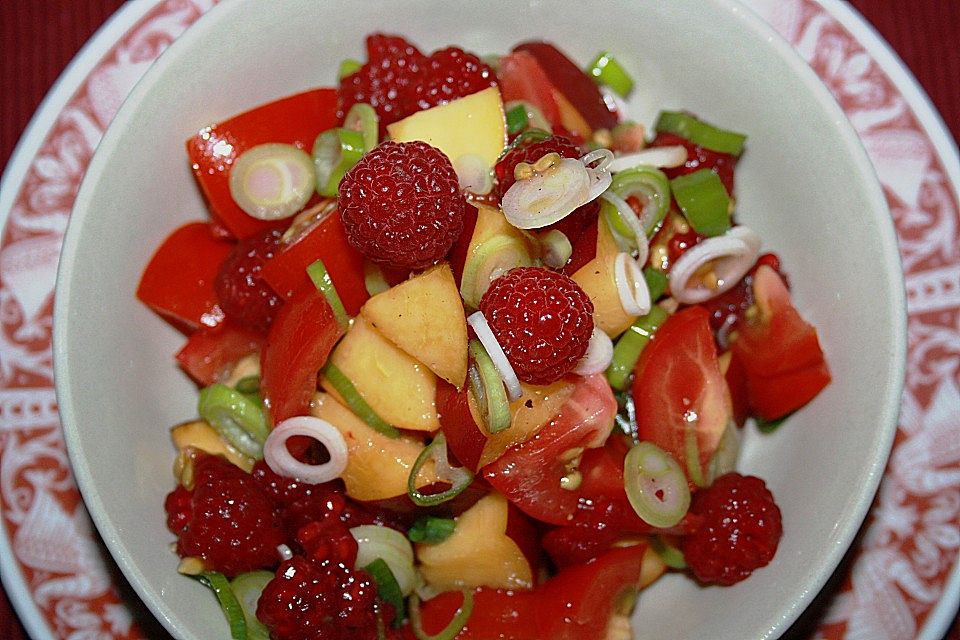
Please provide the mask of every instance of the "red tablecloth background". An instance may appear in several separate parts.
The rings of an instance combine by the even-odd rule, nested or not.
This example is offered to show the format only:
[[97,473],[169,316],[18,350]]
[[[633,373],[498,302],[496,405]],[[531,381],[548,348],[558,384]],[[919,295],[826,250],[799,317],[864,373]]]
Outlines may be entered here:
[[[5,166],[20,135],[45,94],[66,65],[101,24],[123,4],[123,0],[0,0],[0,166]],[[903,59],[932,99],[956,139],[960,139],[960,54],[956,48],[960,39],[960,0],[915,0],[911,3],[892,0],[850,0],[852,4],[871,22]],[[7,640],[26,640],[26,636],[4,592],[0,598],[0,638]],[[960,640],[959,620],[945,640]]]

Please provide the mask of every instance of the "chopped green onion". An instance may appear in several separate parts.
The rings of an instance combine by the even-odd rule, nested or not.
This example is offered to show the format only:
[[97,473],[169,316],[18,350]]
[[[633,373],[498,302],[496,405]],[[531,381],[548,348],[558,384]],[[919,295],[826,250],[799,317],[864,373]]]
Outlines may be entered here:
[[525,104],[519,104],[510,109],[506,114],[507,131],[508,135],[514,135],[524,130],[527,126],[529,121]]
[[560,269],[568,262],[572,254],[572,245],[567,235],[558,229],[552,229],[546,233],[540,236],[541,256],[544,265],[554,269]]
[[390,286],[385,277],[381,268],[370,260],[364,260],[364,277],[365,287],[370,297],[372,297],[389,289]]
[[435,544],[442,542],[448,538],[454,533],[456,525],[455,520],[447,518],[441,518],[433,516],[424,516],[417,520],[407,532],[407,536],[412,542],[419,543]]
[[627,97],[633,89],[634,81],[618,61],[608,52],[602,52],[587,66],[587,73],[600,85],[606,86],[623,98]]
[[[660,226],[670,209],[670,182],[662,170],[652,166],[643,165],[619,172],[615,175],[611,184],[611,190],[626,201],[631,197],[637,197],[643,208],[639,216],[641,223],[648,238],[652,236]],[[633,233],[631,229],[618,226],[616,230],[626,237],[632,237]],[[614,218],[614,225],[619,222]],[[621,226],[626,224],[619,220]]]
[[363,141],[364,153],[368,152],[374,148],[377,144],[379,139],[379,118],[374,108],[370,105],[366,103],[355,103],[347,113],[344,120],[344,128],[350,130],[359,131],[362,135]]
[[509,152],[518,147],[526,144],[540,141],[549,138],[553,134],[541,129],[528,129],[520,134],[508,145],[504,149],[499,156],[498,160],[506,156]]
[[526,244],[516,237],[504,234],[496,234],[476,246],[468,253],[463,269],[460,287],[460,293],[467,308],[478,309],[480,300],[494,278],[516,267],[532,266],[533,262]]
[[606,373],[608,381],[612,388],[623,391],[627,386],[632,372],[641,353],[668,316],[667,312],[655,304],[647,314],[638,318],[633,324],[619,339],[614,347],[613,359]]
[[662,528],[672,527],[681,521],[688,511],[691,498],[686,476],[678,463],[673,456],[651,442],[643,441],[631,448],[624,461],[624,477],[625,489],[629,502],[639,517],[652,526]]
[[791,414],[772,420],[768,420],[758,417],[754,417],[758,430],[762,433],[771,433],[777,430],[789,418]]
[[322,370],[324,375],[354,414],[374,429],[382,434],[392,438],[398,438],[401,432],[381,418],[364,399],[353,384],[336,365],[329,361]]
[[469,352],[473,359],[473,364],[470,368],[470,386],[478,405],[484,425],[490,434],[497,433],[510,427],[512,420],[508,397],[504,384],[489,355],[479,340],[473,339],[469,341]]
[[274,577],[274,573],[269,571],[255,571],[237,575],[230,583],[230,588],[234,593],[242,609],[247,626],[246,633],[246,640],[269,640],[269,631],[266,626],[262,624],[256,616],[256,611],[260,595],[265,587]]
[[323,132],[316,139],[313,148],[313,161],[316,173],[316,191],[323,196],[332,197],[337,195],[339,183],[348,170],[352,168],[364,154],[364,135],[359,131],[343,128],[335,128]]
[[410,599],[410,617],[412,630],[418,640],[453,640],[465,627],[472,613],[474,604],[474,595],[472,590],[462,589],[463,601],[448,625],[441,631],[434,635],[428,635],[423,631],[420,613],[420,598],[414,594]]
[[198,575],[197,579],[213,591],[229,624],[232,640],[247,640],[247,627],[244,612],[227,579],[221,572],[205,572]]
[[330,275],[321,259],[320,258],[307,267],[307,273],[316,288],[320,291],[331,307],[338,325],[342,330],[346,330],[349,326],[350,320]]
[[269,434],[267,418],[261,406],[242,393],[225,385],[218,383],[202,389],[199,394],[198,411],[200,417],[211,425],[217,433],[239,451],[250,458],[261,459],[263,454],[263,445]]
[[[441,431],[434,439],[419,455],[412,468],[408,480],[408,494],[412,502],[421,507],[430,507],[438,505],[453,499],[465,490],[473,482],[474,474],[464,467],[454,468],[448,463],[446,440],[444,435]],[[437,477],[451,485],[449,489],[435,494],[424,494],[416,487],[416,482],[422,468],[431,458],[435,461]]]
[[697,435],[696,422],[687,422],[684,427],[684,445],[686,461],[687,474],[691,482],[698,487],[704,487],[708,484],[704,475],[704,471],[700,462],[700,449]]
[[316,180],[315,164],[304,151],[290,144],[269,143],[255,146],[242,153],[234,162],[229,175],[229,188],[232,198],[243,211],[254,218],[270,221],[288,218],[304,208],[313,192]]
[[381,557],[363,567],[366,572],[370,574],[377,586],[377,593],[381,600],[393,606],[395,611],[394,626],[398,628],[406,617],[405,600],[395,576],[386,562]]
[[379,558],[388,565],[402,595],[408,595],[416,588],[417,577],[414,565],[414,551],[410,542],[403,533],[390,527],[371,524],[352,527],[349,531],[358,544],[355,566],[364,567]]
[[680,549],[668,543],[660,536],[650,536],[650,546],[654,551],[667,566],[674,569],[683,570],[687,568],[684,555]]
[[722,235],[731,228],[730,215],[730,201],[725,187],[717,174],[709,169],[701,169],[690,174],[679,176],[670,182],[672,192],[686,219],[697,233],[710,237]]
[[660,298],[666,290],[669,280],[667,276],[659,270],[652,267],[646,267],[643,272],[650,294],[650,298],[653,303]]
[[739,156],[743,150],[746,135],[716,127],[697,118],[687,113],[665,111],[660,113],[654,127],[655,131],[660,132],[673,133],[709,150]]
[[362,68],[362,63],[354,59],[345,59],[339,64],[338,75],[338,80],[341,80],[350,75],[356,72]]
[[260,387],[260,378],[256,375],[250,375],[242,378],[234,385],[234,389],[245,395],[250,395],[259,393]]

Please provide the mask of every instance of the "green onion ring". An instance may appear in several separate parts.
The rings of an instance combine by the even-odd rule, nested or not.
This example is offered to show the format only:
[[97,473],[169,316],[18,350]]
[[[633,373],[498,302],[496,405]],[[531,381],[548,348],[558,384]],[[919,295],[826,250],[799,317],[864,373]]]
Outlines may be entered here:
[[418,640],[453,640],[465,627],[472,613],[474,605],[474,595],[472,590],[462,589],[463,602],[448,625],[441,631],[434,635],[429,635],[424,632],[422,625],[419,597],[415,594],[410,597],[410,617],[412,629]]
[[320,291],[331,307],[338,325],[344,331],[349,327],[350,319],[330,275],[321,259],[320,258],[307,267],[307,273],[316,288]]
[[718,128],[687,113],[665,111],[660,113],[654,127],[655,131],[672,133],[688,140],[699,146],[721,153],[725,153],[738,156],[742,153],[747,136],[739,133]]
[[385,421],[364,399],[353,384],[336,365],[329,361],[322,370],[323,374],[351,410],[356,415],[367,424],[382,434],[392,438],[398,438],[400,434],[399,430]]
[[[643,205],[643,212],[639,217],[648,238],[656,232],[669,211],[671,202],[670,195],[670,184],[666,175],[658,168],[646,165],[641,165],[634,168],[615,173],[610,189],[625,200],[632,196],[639,196]],[[617,231],[629,238],[632,234],[632,230],[617,227]]]
[[344,120],[344,128],[350,130],[359,131],[362,135],[364,153],[368,152],[373,149],[377,145],[379,138],[379,117],[373,107],[366,103],[355,103],[347,113]]
[[338,195],[338,187],[341,180],[348,170],[352,168],[362,157],[365,148],[364,134],[359,131],[343,128],[335,128],[323,132],[316,138],[312,152],[313,161],[316,174],[316,190],[321,196],[333,197]]
[[618,340],[614,347],[613,359],[606,373],[607,379],[611,387],[621,391],[627,388],[634,368],[642,352],[668,316],[667,312],[659,306],[654,305],[648,313],[638,318]]
[[628,500],[639,517],[652,526],[660,528],[672,527],[681,521],[688,511],[691,498],[686,476],[674,457],[651,442],[643,441],[631,448],[624,461],[624,485]]
[[229,624],[232,640],[247,640],[247,627],[244,612],[226,577],[220,572],[205,572],[198,575],[197,579],[213,591]]
[[231,445],[246,456],[257,459],[262,458],[264,444],[269,434],[267,418],[261,406],[239,391],[219,383],[200,390],[198,405],[198,412],[201,418],[210,424],[218,434]]
[[587,67],[586,73],[590,76],[599,84],[608,87],[621,97],[626,98],[633,89],[634,81],[618,61],[608,52],[600,52]]
[[260,595],[265,587],[275,576],[274,572],[266,571],[254,571],[237,575],[230,582],[230,586],[243,610],[247,627],[246,634],[246,640],[269,640],[269,631],[259,620],[256,616],[256,611]]
[[489,355],[479,340],[473,339],[469,341],[469,352],[473,359],[473,364],[470,369],[470,387],[477,401],[485,426],[490,434],[498,433],[510,427],[512,420],[508,398],[504,384]]
[[[473,482],[474,474],[464,467],[453,468],[448,463],[446,440],[444,435],[441,431],[434,439],[420,454],[411,469],[408,479],[408,494],[412,502],[421,507],[430,507],[438,505],[453,499],[465,490]],[[440,479],[451,484],[450,488],[440,493],[427,495],[420,492],[416,485],[416,481],[423,467],[431,458],[435,461],[437,474]]]

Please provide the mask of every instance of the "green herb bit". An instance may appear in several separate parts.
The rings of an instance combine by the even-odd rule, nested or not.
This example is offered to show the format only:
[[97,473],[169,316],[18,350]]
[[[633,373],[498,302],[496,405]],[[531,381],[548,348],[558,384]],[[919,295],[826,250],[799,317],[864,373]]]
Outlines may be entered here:
[[433,516],[426,516],[417,520],[407,532],[408,539],[413,542],[418,543],[436,544],[442,542],[448,538],[454,533],[456,525],[455,520],[447,518],[441,518]]
[[729,195],[718,175],[709,169],[701,169],[690,174],[679,176],[671,181],[671,187],[674,197],[687,220],[697,233],[710,237],[722,235],[731,228]]
[[529,120],[525,104],[519,104],[509,110],[506,114],[507,131],[508,135],[514,135],[522,131],[527,127]]
[[659,270],[652,267],[647,267],[642,271],[650,294],[650,298],[652,302],[657,301],[665,292],[669,281],[667,275]]
[[634,83],[632,78],[618,61],[609,52],[600,52],[588,66],[586,72],[600,85],[607,86],[621,97],[626,98],[633,89]]

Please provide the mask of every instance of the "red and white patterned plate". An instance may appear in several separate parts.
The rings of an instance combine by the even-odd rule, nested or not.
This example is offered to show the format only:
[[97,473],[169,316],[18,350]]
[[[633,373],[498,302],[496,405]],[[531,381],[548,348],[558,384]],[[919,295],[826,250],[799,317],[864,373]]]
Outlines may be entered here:
[[[955,144],[913,78],[864,20],[839,0],[747,0],[751,6],[797,48],[837,98],[863,140],[885,190],[899,236],[908,300],[908,370],[897,441],[874,507],[838,589],[832,594],[813,634],[817,639],[905,640],[942,637],[955,614],[960,596],[960,293],[960,165]],[[217,0],[137,0],[126,5],[85,47],[48,95],[13,155],[0,187],[0,363],[0,559],[4,584],[31,635],[38,639],[133,639],[155,634],[150,617],[130,593],[97,538],[70,472],[59,426],[52,378],[51,319],[55,274],[63,233],[82,175],[105,128],[131,88],[159,54]]]

